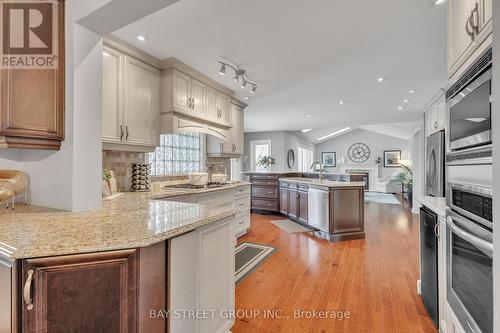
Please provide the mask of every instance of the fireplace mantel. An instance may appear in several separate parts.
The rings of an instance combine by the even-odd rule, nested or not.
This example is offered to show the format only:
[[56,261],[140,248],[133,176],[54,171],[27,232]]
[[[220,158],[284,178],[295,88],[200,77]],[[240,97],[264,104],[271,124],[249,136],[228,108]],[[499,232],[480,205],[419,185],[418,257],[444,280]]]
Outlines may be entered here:
[[379,177],[379,165],[377,164],[345,164],[340,166],[340,171],[343,173],[361,172],[368,173],[369,175],[369,190],[373,189],[375,187],[375,183],[378,181]]

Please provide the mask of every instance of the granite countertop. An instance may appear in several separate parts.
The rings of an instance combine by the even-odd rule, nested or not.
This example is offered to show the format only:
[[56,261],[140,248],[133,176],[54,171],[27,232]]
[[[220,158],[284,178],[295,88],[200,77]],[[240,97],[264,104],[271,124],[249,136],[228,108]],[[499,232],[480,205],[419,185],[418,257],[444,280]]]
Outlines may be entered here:
[[[219,187],[208,188],[190,189],[170,187],[164,188],[163,185],[161,190],[154,192],[150,194],[150,198],[156,199],[163,198],[169,198],[178,196],[189,195],[201,194],[205,193],[221,191],[239,187],[244,186],[250,186],[251,183],[243,181],[239,181],[235,182],[229,183]],[[187,183],[186,181],[181,183],[176,183],[179,184]],[[170,185],[175,185],[177,184],[170,183]]]
[[423,196],[416,199],[421,203],[421,204],[427,207],[433,211],[437,214],[442,217],[446,217],[446,212],[448,208],[446,203],[446,199],[447,198],[443,197]]
[[[222,211],[216,211],[207,205],[171,201],[165,198],[181,194],[178,190],[171,193],[164,193],[152,195],[151,193],[127,193],[111,201],[104,201],[101,208],[83,212],[71,212],[55,211],[45,212],[35,211],[18,211],[14,213],[0,215],[0,255],[8,259],[17,259],[83,253],[143,247],[180,235],[203,225],[234,215],[237,212],[233,209]],[[241,182],[231,187],[248,185],[248,183]],[[203,193],[201,191],[195,192],[191,191],[185,194]],[[228,189],[230,185],[218,189]]]
[[366,183],[362,182],[352,182],[332,181],[324,179],[320,181],[319,179],[308,178],[298,177],[291,177],[287,178],[283,178],[279,181],[286,181],[293,182],[310,185],[315,186],[327,187],[331,188],[352,187],[364,187]]

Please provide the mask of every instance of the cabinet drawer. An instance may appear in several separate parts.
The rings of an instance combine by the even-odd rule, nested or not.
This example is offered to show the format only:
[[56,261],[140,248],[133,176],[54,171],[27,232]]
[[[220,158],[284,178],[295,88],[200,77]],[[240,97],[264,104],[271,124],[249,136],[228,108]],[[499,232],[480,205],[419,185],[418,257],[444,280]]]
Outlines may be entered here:
[[238,196],[243,196],[251,194],[250,193],[250,186],[243,186],[245,187],[240,187],[236,188],[235,192],[235,196],[240,197]]
[[276,211],[278,210],[278,203],[276,199],[267,199],[269,200],[263,199],[253,199],[252,202],[252,208],[257,209],[269,210]]
[[235,206],[237,210],[242,210],[250,207],[250,198],[248,197],[243,198],[245,199],[236,199],[235,202]]
[[238,232],[244,229],[246,229],[250,228],[250,215],[248,214],[246,214],[235,218],[235,231]]
[[277,180],[256,180],[252,181],[252,186],[262,186],[277,187],[279,183],[278,182]]
[[298,185],[298,190],[304,192],[308,192],[308,185]]
[[268,180],[277,180],[279,177],[279,175],[275,174],[252,174],[250,177],[251,181]]
[[277,188],[265,187],[252,187],[252,197],[272,198],[276,198],[278,197],[278,193]]

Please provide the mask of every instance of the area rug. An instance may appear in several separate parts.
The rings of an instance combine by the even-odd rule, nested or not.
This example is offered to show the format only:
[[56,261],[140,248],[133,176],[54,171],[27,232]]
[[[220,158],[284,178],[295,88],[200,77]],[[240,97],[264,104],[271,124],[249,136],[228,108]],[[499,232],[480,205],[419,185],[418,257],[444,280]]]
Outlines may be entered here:
[[294,233],[311,232],[312,230],[299,224],[288,219],[286,220],[275,220],[270,222],[274,224],[277,226],[288,233]]
[[400,205],[401,203],[393,194],[387,193],[369,192],[365,192],[365,202],[379,203],[392,204]]
[[240,244],[236,247],[235,254],[235,276],[236,286],[238,285],[252,273],[270,257],[277,249],[274,247],[266,245],[246,242]]

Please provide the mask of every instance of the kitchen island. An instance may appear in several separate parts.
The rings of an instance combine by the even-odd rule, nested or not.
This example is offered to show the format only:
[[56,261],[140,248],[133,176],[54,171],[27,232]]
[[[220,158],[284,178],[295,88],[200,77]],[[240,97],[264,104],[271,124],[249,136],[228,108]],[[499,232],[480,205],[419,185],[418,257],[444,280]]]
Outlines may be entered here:
[[281,214],[318,232],[330,240],[336,241],[365,238],[364,223],[364,182],[336,181],[325,179],[320,180],[315,178],[293,177],[279,179],[280,194],[280,210]]
[[[215,332],[228,330],[235,319],[221,316],[221,312],[234,310],[234,272],[235,216],[243,211],[237,206],[234,193],[232,205],[221,205],[196,203],[197,199],[185,200],[174,200],[178,198],[201,195],[216,191],[240,191],[240,198],[246,195],[249,208],[249,185],[244,182],[213,190],[202,189],[188,193],[177,191],[164,191],[153,194],[127,193],[112,201],[104,201],[101,208],[84,212],[67,212],[25,208],[13,213],[0,214],[0,286],[2,293],[0,304],[0,332],[99,332],[104,327],[110,332]],[[215,310],[210,317],[203,320],[182,315],[196,309]],[[167,315],[167,311],[176,312],[177,316]]]

